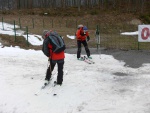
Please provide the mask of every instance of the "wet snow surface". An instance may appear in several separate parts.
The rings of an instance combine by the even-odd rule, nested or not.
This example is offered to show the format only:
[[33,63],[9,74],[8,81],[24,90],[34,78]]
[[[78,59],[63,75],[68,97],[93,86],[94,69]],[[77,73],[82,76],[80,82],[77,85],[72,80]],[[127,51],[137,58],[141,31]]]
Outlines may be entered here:
[[51,87],[54,80],[56,80],[57,64],[53,72],[54,77],[51,84],[43,90],[41,90],[42,85],[44,81],[45,75],[46,70],[48,62],[46,58],[41,51],[25,50],[18,48],[9,47],[5,47],[0,49],[0,91],[1,89],[0,98],[0,112],[5,113],[64,113],[150,113],[150,75],[149,77],[150,69],[150,63],[145,62],[139,67],[135,68],[125,65],[126,63],[122,60],[118,60],[111,55],[103,54],[99,55],[95,54],[92,54],[93,59],[92,60],[96,63],[90,65],[82,61],[78,61],[75,54],[66,53],[65,63],[64,68],[64,81],[62,86]]
[[[64,77],[64,81],[62,86],[53,87],[53,81],[56,80],[57,74],[57,64],[53,72],[53,80],[49,86],[42,90],[40,89],[44,83],[45,73],[47,68],[48,62],[46,58],[41,51],[29,50],[20,49],[19,47],[4,47],[0,42],[0,113],[150,113],[150,70],[150,51],[130,51],[108,50],[101,49],[101,54],[97,54],[96,49],[90,48],[92,59],[95,63],[90,65],[82,61],[78,61],[76,57],[76,49],[67,49],[65,54]],[[0,24],[0,30],[1,34],[5,34],[14,35],[13,26],[9,24],[4,23],[5,30],[2,30],[2,24]],[[41,36],[29,34],[29,42],[34,45],[41,45],[43,40],[42,41]],[[17,31],[17,35],[23,35],[25,31]],[[68,38],[74,39],[74,36],[67,35]],[[85,54],[84,48],[82,51],[82,55]],[[125,33],[131,35],[134,33]],[[25,39],[27,37],[24,35]]]

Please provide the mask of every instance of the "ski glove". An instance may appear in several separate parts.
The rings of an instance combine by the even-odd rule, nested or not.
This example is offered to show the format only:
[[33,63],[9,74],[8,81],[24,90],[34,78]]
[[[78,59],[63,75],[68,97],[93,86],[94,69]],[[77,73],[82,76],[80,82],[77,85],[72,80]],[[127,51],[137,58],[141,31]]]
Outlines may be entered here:
[[82,36],[85,36],[85,34],[83,33],[79,34]]
[[88,37],[87,35],[87,41],[91,40],[90,39],[89,35]]

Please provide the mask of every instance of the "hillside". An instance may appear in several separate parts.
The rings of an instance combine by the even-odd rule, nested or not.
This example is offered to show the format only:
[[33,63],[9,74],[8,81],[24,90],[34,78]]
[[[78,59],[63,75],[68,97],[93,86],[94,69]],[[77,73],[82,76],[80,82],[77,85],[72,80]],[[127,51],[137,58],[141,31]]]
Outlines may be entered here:
[[[98,24],[100,27],[100,31],[102,35],[102,40],[107,41],[109,37],[117,37],[118,32],[123,31],[133,31],[137,29],[137,25],[138,25],[144,22],[141,17],[141,14],[130,13],[126,13],[115,11],[106,11],[88,10],[78,12],[74,9],[62,10],[53,10],[36,9],[32,10],[24,10],[4,12],[0,15],[3,19],[4,22],[14,24],[14,19],[16,23],[18,26],[21,22],[21,29],[26,30],[25,27],[28,26],[29,28],[29,33],[32,33],[40,35],[44,29],[51,29],[55,30],[61,35],[64,37],[68,48],[72,47],[76,47],[76,41],[67,39],[66,35],[68,34],[70,35],[74,35],[76,28],[78,24],[83,24],[87,26],[88,26],[91,38],[91,43],[88,45],[91,47],[96,47],[95,40],[95,31]],[[27,47],[24,39],[22,38],[17,37],[17,42],[14,42],[14,38],[12,36],[4,35],[0,35],[1,42],[6,46],[13,45],[13,46],[18,45],[23,48],[29,49],[28,48],[40,49],[42,47],[37,47],[31,46]],[[106,39],[106,35],[107,35],[109,34],[108,38]],[[43,23],[44,20],[44,25]],[[34,26],[33,24],[34,21]]]

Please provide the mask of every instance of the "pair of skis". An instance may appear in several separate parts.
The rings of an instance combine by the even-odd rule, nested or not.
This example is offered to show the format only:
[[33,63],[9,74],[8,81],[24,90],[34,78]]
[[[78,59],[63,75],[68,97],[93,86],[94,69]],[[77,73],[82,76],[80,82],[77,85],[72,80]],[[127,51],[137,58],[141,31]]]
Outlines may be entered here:
[[43,89],[50,84],[54,77],[55,76],[57,75],[57,72],[54,72],[54,74],[52,74],[50,80],[48,82],[46,79],[42,87],[40,88]]
[[34,95],[38,96],[41,92],[41,90],[45,89],[46,87],[50,85],[55,75],[57,75],[57,73],[55,71],[54,74],[53,73],[49,81],[45,80],[43,84],[40,89],[36,92],[35,93]]
[[[35,93],[35,94],[37,97],[43,88],[44,90],[47,86],[51,85],[50,84],[53,86],[51,87],[55,87],[57,84],[58,83],[54,81],[55,82],[51,84],[52,83],[50,82],[52,82],[54,77],[56,77],[58,73],[56,72],[53,73],[55,74],[52,74],[50,81],[45,81],[41,88],[40,88],[38,92]],[[65,72],[64,70],[64,75],[67,75],[68,73],[67,69]],[[48,68],[50,68],[49,66]],[[55,94],[54,95],[55,97]]]
[[96,63],[89,58],[85,56],[83,56],[82,55],[81,60],[89,64],[93,64]]
[[[43,89],[50,84],[52,80],[48,81],[47,80],[41,88],[42,89]],[[54,87],[58,84],[56,83],[58,82],[54,81],[53,86]]]
[[[47,90],[49,91],[45,93],[50,94],[48,93],[53,91],[53,87],[57,86],[56,85],[55,82],[52,84],[51,85],[52,80],[49,81],[44,83],[44,84],[41,88],[41,89],[38,89],[40,90],[33,95],[39,96],[42,92],[41,93],[42,89],[44,91],[44,89],[50,85],[52,86]],[[58,94],[54,93],[53,96],[56,96]]]
[[[43,89],[49,85],[52,81],[55,76],[57,76],[58,73],[56,73],[53,75],[52,76],[50,80],[51,81],[45,81],[44,85],[40,88]],[[55,87],[57,84],[57,82],[55,80],[53,86]],[[64,71],[64,75],[67,75],[69,73],[66,71]]]
[[45,81],[44,85],[40,88],[43,89],[50,84],[51,80],[49,81]]

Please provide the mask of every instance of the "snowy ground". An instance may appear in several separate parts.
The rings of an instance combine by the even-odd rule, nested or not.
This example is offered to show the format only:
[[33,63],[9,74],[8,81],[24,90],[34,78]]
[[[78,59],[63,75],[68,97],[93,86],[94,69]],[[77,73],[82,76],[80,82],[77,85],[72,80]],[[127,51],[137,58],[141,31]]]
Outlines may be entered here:
[[[48,61],[41,51],[30,50],[26,50],[15,47],[7,47],[1,48],[3,44],[0,44],[0,108],[0,113],[150,113],[150,75],[149,77],[150,69],[150,63],[145,62],[137,68],[133,68],[129,66],[125,65],[127,63],[122,60],[117,60],[111,55],[101,54],[101,56],[94,54],[92,56],[95,63],[90,65],[82,61],[78,61],[75,54],[66,53],[65,63],[64,68],[64,81],[62,86],[52,87],[51,83],[45,90],[41,90],[42,83],[43,84]],[[56,80],[57,67],[56,65],[54,72],[54,77],[52,81]],[[58,94],[55,97],[54,94]]]
[[[90,65],[82,61],[77,61],[74,54],[66,54],[64,69],[65,74],[64,77],[64,81],[62,86],[53,88],[52,84],[45,89],[40,91],[40,89],[43,83],[47,66],[47,60],[41,51],[28,50],[24,50],[19,48],[10,48],[6,47],[4,48],[0,48],[0,107],[0,112],[3,113],[52,113],[92,113],[150,113],[150,97],[149,99],[150,91],[150,79],[149,72],[150,64],[145,64],[139,68],[135,68],[125,67],[124,62],[116,60],[110,55],[101,54],[101,60],[98,55],[92,55],[95,63]],[[57,66],[53,72],[56,73],[57,71]],[[55,73],[53,81],[56,80],[56,75]],[[53,94],[58,94],[54,97]]]

